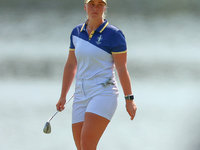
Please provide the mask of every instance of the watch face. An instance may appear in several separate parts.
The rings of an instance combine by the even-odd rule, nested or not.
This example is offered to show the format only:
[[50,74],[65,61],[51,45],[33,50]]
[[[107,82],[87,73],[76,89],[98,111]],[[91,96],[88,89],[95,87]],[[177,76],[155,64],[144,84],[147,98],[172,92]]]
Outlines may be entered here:
[[133,100],[134,98],[134,96],[132,95],[130,96],[126,96],[125,99],[129,100]]

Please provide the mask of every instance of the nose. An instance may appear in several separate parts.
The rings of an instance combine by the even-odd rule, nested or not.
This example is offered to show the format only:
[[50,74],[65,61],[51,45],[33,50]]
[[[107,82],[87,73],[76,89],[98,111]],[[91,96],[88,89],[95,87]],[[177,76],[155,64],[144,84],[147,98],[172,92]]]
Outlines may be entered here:
[[95,5],[93,9],[94,9],[95,12],[97,9],[97,7]]
[[93,8],[96,12],[96,9],[97,11],[98,5],[94,5]]

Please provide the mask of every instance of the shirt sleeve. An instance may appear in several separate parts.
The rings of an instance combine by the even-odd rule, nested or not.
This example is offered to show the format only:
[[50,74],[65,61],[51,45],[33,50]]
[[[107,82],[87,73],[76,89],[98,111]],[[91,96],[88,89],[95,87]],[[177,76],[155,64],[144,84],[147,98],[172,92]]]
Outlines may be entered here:
[[121,30],[118,30],[115,34],[112,42],[112,46],[110,47],[112,47],[111,52],[114,54],[126,53],[127,51],[127,47],[125,37]]
[[73,41],[73,31],[75,30],[73,30],[70,36],[70,45],[69,50],[70,50],[74,51],[75,49],[75,47]]

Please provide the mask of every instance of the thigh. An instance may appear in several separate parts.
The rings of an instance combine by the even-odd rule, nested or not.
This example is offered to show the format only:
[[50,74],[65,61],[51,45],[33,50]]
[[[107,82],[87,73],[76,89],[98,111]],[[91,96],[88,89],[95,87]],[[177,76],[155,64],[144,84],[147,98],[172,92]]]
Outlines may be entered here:
[[98,143],[102,135],[110,121],[107,119],[96,114],[88,112],[86,112],[85,115],[85,119],[83,125],[81,134],[81,138],[82,148],[85,149],[89,150],[92,149],[96,149]]
[[77,149],[77,150],[81,150],[81,134],[83,123],[84,122],[80,122],[78,123],[72,124],[72,128],[73,136]]

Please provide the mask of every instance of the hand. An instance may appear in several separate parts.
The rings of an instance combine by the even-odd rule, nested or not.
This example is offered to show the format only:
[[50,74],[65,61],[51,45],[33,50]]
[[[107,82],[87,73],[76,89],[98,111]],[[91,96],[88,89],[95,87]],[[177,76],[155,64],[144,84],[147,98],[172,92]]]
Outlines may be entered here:
[[56,105],[57,110],[60,111],[62,111],[66,108],[64,106],[66,102],[66,98],[60,98]]
[[137,108],[136,104],[135,104],[134,100],[126,100],[126,109],[131,118],[131,120],[133,120],[135,116]]

